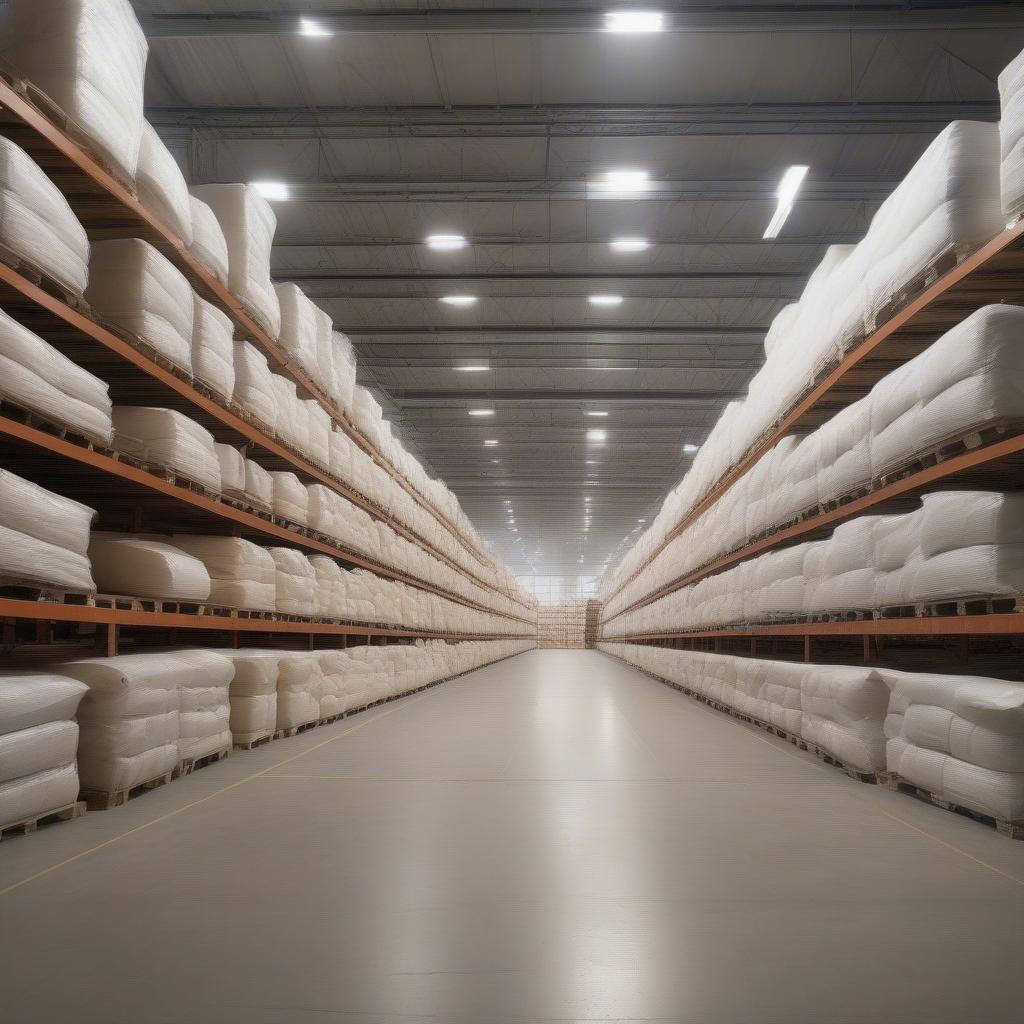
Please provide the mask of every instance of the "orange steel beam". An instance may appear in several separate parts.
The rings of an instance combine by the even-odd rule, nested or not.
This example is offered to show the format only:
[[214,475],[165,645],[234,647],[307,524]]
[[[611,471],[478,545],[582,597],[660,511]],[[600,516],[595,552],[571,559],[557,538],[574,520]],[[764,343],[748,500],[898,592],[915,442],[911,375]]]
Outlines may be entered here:
[[497,639],[529,639],[529,637],[482,634],[454,634],[315,622],[212,615],[120,610],[81,605],[67,605],[58,603],[0,598],[0,619],[16,619],[55,622],[73,622],[123,627],[174,628],[234,632],[251,632],[330,635],[385,636],[460,640]]
[[[860,364],[901,330],[912,325],[914,320],[939,299],[946,297],[954,288],[985,268],[988,263],[1020,243],[1024,234],[1024,219],[1005,230],[938,279],[849,352],[831,372],[825,377],[788,413],[777,427],[719,479],[712,488],[669,533],[665,540],[609,598],[613,597],[640,574],[666,547],[712,505],[784,437]],[[969,304],[969,312],[993,300],[979,299]]]
[[670,583],[610,616],[604,621],[609,622],[630,611],[648,605],[669,594],[781,545],[843,522],[895,498],[912,495],[930,484],[952,478],[959,474],[1024,452],[1024,433],[956,456],[887,485],[837,508],[802,521],[734,551]]
[[746,628],[701,630],[686,632],[634,634],[626,637],[603,637],[601,642],[631,642],[637,640],[663,640],[693,638],[739,638],[785,636],[961,636],[1008,635],[1024,633],[1024,613],[1014,612],[971,615],[960,615],[898,618],[819,623],[792,623],[758,626]]
[[475,603],[414,577],[403,574],[338,547],[327,544],[200,493],[178,485],[138,467],[0,415],[0,432],[27,443],[97,469],[110,475],[130,482],[279,540],[340,559],[386,577],[438,595],[468,607],[524,622],[528,621]]
[[390,461],[385,458],[305,372],[294,364],[288,355],[251,316],[240,301],[221,283],[219,279],[194,257],[182,240],[166,225],[145,208],[131,192],[84,149],[72,140],[42,112],[6,81],[0,78],[0,105],[62,157],[95,188],[100,189],[121,206],[125,213],[138,220],[164,253],[171,258],[205,297],[220,307],[264,352],[272,363],[290,377],[326,409],[346,433],[384,469],[407,493],[442,525],[483,565],[489,564],[485,553],[473,550],[451,521],[413,488]]

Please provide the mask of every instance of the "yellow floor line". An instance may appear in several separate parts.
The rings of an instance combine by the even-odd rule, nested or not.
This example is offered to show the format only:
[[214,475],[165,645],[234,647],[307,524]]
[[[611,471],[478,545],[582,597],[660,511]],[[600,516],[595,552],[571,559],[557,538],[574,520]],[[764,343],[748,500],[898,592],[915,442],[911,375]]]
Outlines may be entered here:
[[355,724],[342,732],[246,777],[201,798],[110,838],[94,846],[16,882],[0,890],[0,898],[31,882],[39,879],[123,840],[238,788],[311,753],[389,715],[405,708],[427,696],[425,692],[418,696],[406,699],[396,706]]
[[[914,832],[1015,883],[1024,886],[1024,879],[1008,872],[976,856],[914,824],[897,814],[881,806],[878,801],[861,794],[851,791],[851,796],[883,815],[902,824]],[[788,749],[788,741],[774,742],[762,734],[752,725],[750,732],[755,738],[786,755],[805,764],[819,765],[824,771],[830,771],[829,767],[814,759],[802,757]]]

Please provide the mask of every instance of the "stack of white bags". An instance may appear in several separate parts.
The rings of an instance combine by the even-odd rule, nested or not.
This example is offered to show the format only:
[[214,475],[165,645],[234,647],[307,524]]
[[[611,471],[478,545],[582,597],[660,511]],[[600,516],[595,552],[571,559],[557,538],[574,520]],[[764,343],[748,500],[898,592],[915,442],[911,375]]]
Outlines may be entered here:
[[82,683],[50,671],[8,671],[0,673],[0,827],[41,816],[65,808],[76,801],[79,793],[79,780],[76,762],[79,732],[75,716],[86,689]]
[[0,577],[7,585],[25,584],[56,588],[81,593],[95,593],[96,586],[91,573],[88,552],[90,530],[95,512],[86,506],[53,493],[0,468]]
[[869,775],[886,771],[941,799],[1004,822],[1024,823],[1024,683],[978,677],[906,672],[862,666],[811,665],[617,643],[601,643],[600,649],[649,673],[729,707],[740,714],[770,724],[823,749],[849,767]]

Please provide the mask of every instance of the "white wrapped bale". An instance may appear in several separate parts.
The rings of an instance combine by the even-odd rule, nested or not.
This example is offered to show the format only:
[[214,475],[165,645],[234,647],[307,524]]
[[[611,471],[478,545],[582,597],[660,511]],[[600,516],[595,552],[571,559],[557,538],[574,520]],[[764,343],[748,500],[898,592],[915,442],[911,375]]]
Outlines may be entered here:
[[1000,148],[1000,185],[1002,209],[1005,217],[1012,222],[1024,209],[1024,51],[999,74],[998,83],[1001,106],[1001,118],[999,124]]
[[227,444],[216,443],[215,447],[220,471],[221,483],[221,494],[240,499],[245,497],[246,481],[246,460],[239,450]]
[[128,534],[94,532],[90,539],[89,556],[97,586],[102,592],[171,601],[204,602],[210,597],[211,581],[205,566],[200,560],[167,543]]
[[216,395],[225,404],[229,402],[235,391],[233,324],[229,317],[216,307],[193,293],[193,329],[191,345],[192,376]]
[[229,690],[234,674],[234,662],[221,653],[210,650],[174,650],[174,657],[189,665],[189,671],[180,683],[179,692],[180,705],[178,751],[178,762],[185,765],[215,753],[232,749]]
[[945,491],[923,495],[920,517],[920,544],[923,555],[927,558],[949,551],[976,545],[991,544],[999,545],[1024,543],[1024,494],[1016,492],[980,491]]
[[188,247],[191,254],[203,267],[209,271],[224,285],[228,285],[228,255],[227,244],[222,230],[214,212],[208,205],[193,195],[189,195],[189,207],[191,220],[192,240]]
[[7,138],[0,138],[0,244],[15,255],[25,260],[77,295],[84,293],[87,284],[90,248],[86,233],[61,192],[37,164],[21,149]]
[[141,340],[179,369],[190,372],[193,326],[193,303],[192,290],[186,278],[171,262],[147,242],[135,237],[96,242],[92,248],[86,297],[98,318],[113,325],[130,336]]
[[144,78],[148,47],[129,0],[8,0],[0,22],[0,56],[47,94],[85,134],[96,148],[125,177],[132,178],[136,171],[142,134]]
[[308,525],[309,513],[309,499],[307,489],[294,473],[286,472],[270,472],[273,489],[273,514],[285,519],[289,522],[304,526]]
[[278,730],[292,730],[320,719],[320,698],[325,684],[319,655],[312,653],[282,652],[278,667],[277,724]]
[[882,675],[892,691],[893,703],[902,714],[892,716],[897,729],[886,747],[889,771],[942,799],[1003,821],[1024,822],[1024,684],[980,677],[963,677],[882,670]]
[[78,713],[80,736],[78,760],[83,791],[110,794],[123,792],[172,772],[178,763],[180,686],[189,676],[191,665],[170,652],[162,652],[76,660],[54,666],[55,671],[82,681],[89,687]]
[[356,355],[350,339],[344,333],[333,331],[332,338],[334,347],[332,364],[334,370],[333,387],[330,392],[341,410],[347,413],[351,411],[356,377]]
[[276,607],[276,571],[273,558],[266,550],[242,538],[224,537],[209,537],[175,534],[171,543],[202,561],[211,579],[210,603],[237,609],[274,611]]
[[258,509],[270,513],[273,508],[273,481],[270,473],[257,463],[247,458],[244,465],[245,481],[245,497],[250,504]]
[[801,734],[804,739],[826,750],[845,765],[865,773],[883,771],[886,764],[886,747],[883,727],[889,704],[889,689],[881,675],[869,667],[830,666],[811,666],[803,680],[801,699]]
[[265,356],[248,341],[236,341],[234,345],[234,368],[235,372],[234,401],[239,404],[248,415],[263,425],[273,428],[277,420],[278,410],[272,375]]
[[281,312],[270,274],[270,256],[277,219],[270,205],[252,186],[240,184],[217,184],[195,187],[192,192],[211,207],[218,220],[226,240],[229,258],[229,287],[273,338],[278,338],[281,326]]
[[275,290],[280,308],[281,320],[279,340],[281,345],[296,363],[314,380],[322,380],[318,354],[318,334],[321,328],[321,317],[324,315],[296,284],[287,282],[275,285]]
[[989,425],[1020,420],[1024,415],[1024,360],[1020,360],[1020,339],[1024,326],[1024,308],[996,304],[976,311],[875,387],[871,395],[873,404],[871,454],[874,477],[879,477],[942,444]]
[[999,198],[999,139],[997,125],[972,121],[954,121],[935,138],[907,175],[874,215],[869,231],[857,250],[866,248],[869,259],[865,280],[868,308],[876,316],[895,296],[949,254],[963,255],[995,236],[1005,223]]
[[315,591],[316,613],[318,617],[337,619],[350,619],[347,595],[347,579],[349,574],[332,558],[326,555],[309,555],[309,562],[313,567],[315,575]]
[[142,463],[168,469],[199,484],[211,491],[219,493],[221,484],[219,463],[213,437],[207,430],[185,415],[174,410],[144,407],[115,406],[112,415],[115,432],[114,446],[117,450],[133,457]]
[[292,548],[273,547],[268,550],[276,568],[276,610],[281,614],[311,617],[316,615],[317,608],[316,591],[316,574],[308,558],[300,552]]
[[42,339],[0,310],[0,397],[104,446],[110,446],[113,436],[108,385],[80,367]]
[[221,652],[233,662],[234,672],[230,687],[230,727],[234,743],[240,745],[246,745],[273,734],[277,726],[277,697],[278,663],[282,652],[268,650],[233,650]]
[[87,554],[90,528],[96,512],[88,507],[48,491],[0,468],[0,578],[10,583],[25,583],[89,593],[96,591]]
[[912,577],[907,581],[911,603],[927,604],[979,598],[1008,598],[1024,594],[1024,544],[982,544],[943,552],[928,558],[923,557],[916,567]]
[[79,732],[74,717],[87,688],[79,681],[47,671],[8,671],[0,674],[0,827],[64,808],[76,800],[79,788],[76,758]]
[[179,166],[151,124],[144,119],[136,175],[136,184],[139,201],[148,212],[167,227],[188,247],[193,242],[192,217],[188,188]]

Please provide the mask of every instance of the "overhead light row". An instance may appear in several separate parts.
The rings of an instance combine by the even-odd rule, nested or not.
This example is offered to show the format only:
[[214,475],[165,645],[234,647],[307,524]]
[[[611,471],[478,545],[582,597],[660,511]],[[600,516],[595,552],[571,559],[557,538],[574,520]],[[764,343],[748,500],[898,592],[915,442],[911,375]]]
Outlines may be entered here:
[[[475,305],[478,300],[477,296],[466,294],[453,294],[440,297],[439,302],[453,307],[464,308]],[[588,302],[592,305],[600,307],[617,307],[624,302],[623,296],[615,294],[596,294],[588,296]],[[487,367],[480,367],[480,369],[487,369]]]

